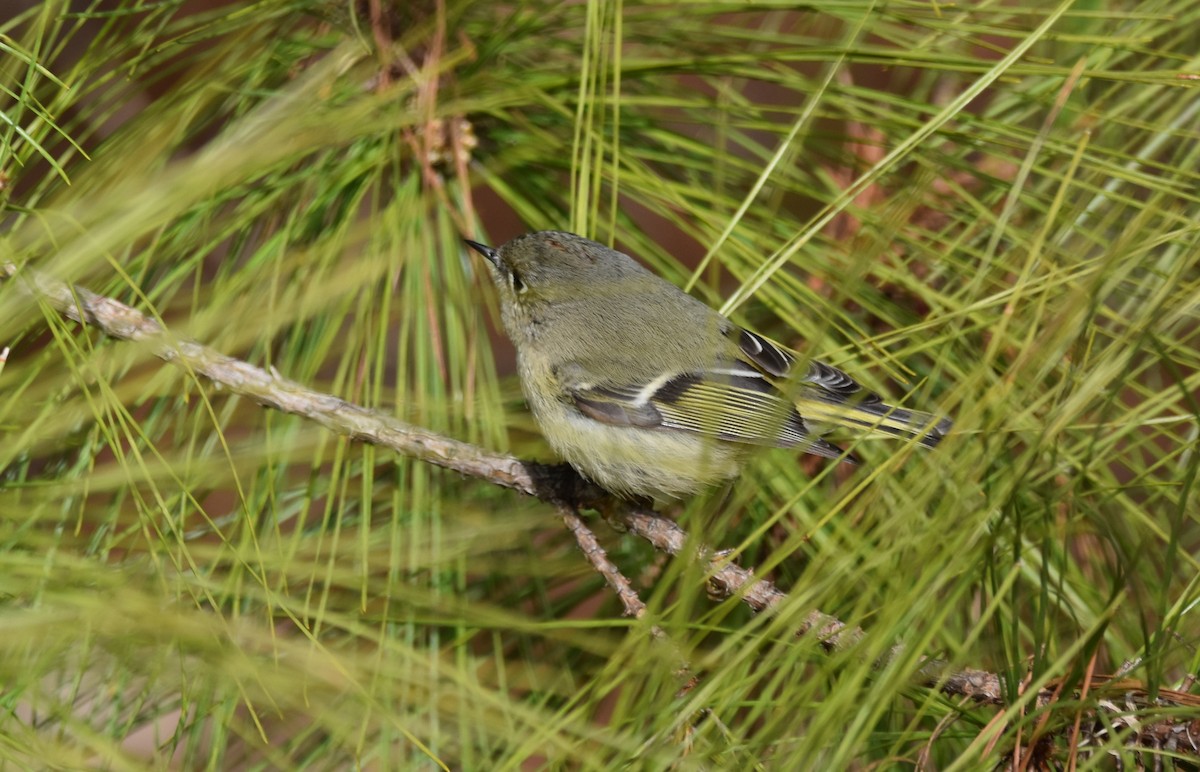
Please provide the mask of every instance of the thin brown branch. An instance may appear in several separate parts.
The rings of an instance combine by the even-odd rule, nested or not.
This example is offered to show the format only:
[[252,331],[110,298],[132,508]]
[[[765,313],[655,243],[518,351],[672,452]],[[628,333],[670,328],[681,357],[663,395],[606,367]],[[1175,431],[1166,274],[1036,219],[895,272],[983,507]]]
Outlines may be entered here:
[[617,596],[625,610],[625,615],[639,619],[645,615],[646,607],[629,581],[621,572],[618,567],[609,560],[605,551],[594,534],[576,511],[564,504],[559,504],[559,511],[566,527],[571,532],[584,555],[596,570],[606,581]]
[[[756,578],[751,571],[725,560],[720,553],[715,553],[707,547],[700,547],[697,557],[710,565],[709,581],[710,594],[721,599],[739,597],[756,612],[765,612],[786,598],[786,594],[769,581]],[[638,508],[622,508],[614,514],[620,526],[643,539],[662,552],[675,556],[684,553],[688,534],[673,521],[653,512]],[[802,635],[814,631],[826,649],[842,649],[852,645],[863,637],[862,629],[851,628],[836,618],[817,611],[811,611],[800,624],[797,632]]]
[[172,336],[155,320],[122,303],[79,287],[72,287],[37,272],[17,269],[11,262],[0,264],[0,278],[14,278],[30,293],[71,319],[97,326],[110,336],[146,344],[156,357],[176,365],[193,376],[201,375],[229,391],[285,413],[302,416],[344,436],[391,449],[398,453],[532,495],[546,496],[536,477],[536,469],[509,455],[492,453],[478,447],[439,435],[373,410],[312,389],[192,341]]
[[[554,503],[591,563],[617,594],[628,614],[640,618],[646,610],[630,583],[611,562],[577,513],[580,508],[603,510],[608,520],[673,556],[688,552],[688,534],[674,522],[642,506],[614,498],[564,466],[532,463],[451,439],[328,394],[322,393],[192,341],[171,335],[159,322],[120,302],[10,263],[0,263],[0,279],[12,280],[38,300],[71,319],[96,326],[110,336],[146,344],[155,356],[182,368],[193,377],[204,376],[218,386],[285,413],[302,416],[333,432]],[[757,612],[770,612],[788,596],[773,584],[726,560],[722,554],[700,545],[693,554],[709,566],[710,591],[719,597],[740,599]],[[928,659],[917,673],[918,682],[952,696],[966,697],[977,703],[1005,704],[1002,680],[996,674],[979,670],[950,671],[945,662]],[[1200,723],[1176,715],[1152,722],[1143,714],[1134,737],[1139,747],[1162,746],[1187,755],[1200,755]],[[865,633],[815,609],[798,624],[797,634],[814,634],[827,650],[847,649],[863,639]],[[1110,692],[1123,692],[1129,705],[1197,707],[1195,695],[1159,690],[1156,700],[1147,700],[1139,683],[1113,679],[1106,684]],[[1087,735],[1102,733],[1105,726],[1130,724],[1114,696],[1101,702],[1110,716]],[[1039,691],[1038,704],[1043,704],[1055,692],[1051,684]],[[902,650],[896,645],[883,662],[889,661]]]
[[[595,535],[572,506],[565,503],[558,503],[558,509],[565,525],[575,538],[578,545],[591,565],[604,579],[620,600],[627,616],[641,619],[645,616],[647,609],[630,582],[615,564],[610,561]],[[691,689],[697,682],[682,651],[659,625],[652,625],[650,631],[655,640],[668,647],[669,654],[678,664],[674,674],[682,679],[682,689]]]

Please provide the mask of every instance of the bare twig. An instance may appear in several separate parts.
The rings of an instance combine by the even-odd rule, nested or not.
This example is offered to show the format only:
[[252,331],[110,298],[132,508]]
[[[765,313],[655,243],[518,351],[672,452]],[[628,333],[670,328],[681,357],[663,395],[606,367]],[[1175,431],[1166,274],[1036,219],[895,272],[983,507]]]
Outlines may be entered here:
[[[674,522],[642,506],[615,498],[578,476],[568,466],[531,463],[448,438],[328,394],[321,393],[192,341],[172,336],[161,324],[123,303],[9,263],[0,263],[0,279],[14,280],[29,294],[71,319],[96,326],[111,336],[146,344],[155,355],[195,376],[199,374],[225,389],[286,413],[303,416],[334,432],[553,503],[589,561],[611,586],[630,616],[641,617],[646,609],[625,576],[613,565],[577,512],[583,507],[603,510],[610,522],[674,556],[687,551],[688,534]],[[723,598],[739,598],[757,612],[770,612],[788,596],[773,584],[726,560],[722,554],[702,545],[694,556],[708,564],[710,591]],[[949,695],[965,697],[974,702],[1001,705],[1005,702],[1002,680],[996,674],[979,670],[950,671],[945,662],[928,659],[917,673],[918,682]],[[1143,748],[1155,742],[1187,755],[1200,755],[1200,741],[1192,738],[1199,731],[1185,717],[1171,716],[1152,723],[1143,714],[1135,737]],[[847,649],[864,638],[864,632],[814,609],[797,625],[797,634],[814,634],[827,650]],[[1114,678],[1107,682],[1108,691],[1121,691],[1129,704],[1145,707],[1148,703],[1198,708],[1195,695],[1159,690],[1156,701],[1147,700],[1141,684]],[[1083,734],[1096,738],[1108,730],[1103,727],[1129,724],[1115,698],[1102,701],[1101,706],[1110,706],[1108,718]],[[1038,692],[1039,705],[1052,698],[1056,687],[1052,683]],[[883,660],[888,662],[903,649],[896,645]]]
[[599,543],[595,535],[578,514],[566,504],[559,504],[560,514],[567,528],[573,535],[582,552],[595,569],[606,581],[622,603],[626,616],[642,619],[646,611],[646,607],[629,581],[608,558],[606,552]]
[[[728,561],[707,547],[700,547],[697,557],[709,564],[710,574],[708,579],[710,592],[718,598],[739,597],[756,612],[766,612],[788,596],[769,581],[756,578],[752,572]],[[623,508],[614,514],[620,525],[648,542],[657,549],[672,555],[681,555],[687,543],[687,533],[673,521],[656,513],[638,508]],[[857,628],[850,628],[837,618],[812,610],[799,625],[798,635],[814,631],[827,649],[846,648],[862,638],[863,632]]]
[[414,458],[542,498],[536,465],[527,465],[520,460],[448,438],[328,394],[322,393],[192,341],[171,336],[159,323],[123,303],[59,281],[30,270],[18,270],[12,263],[0,263],[0,278],[15,278],[27,291],[71,319],[95,325],[113,337],[147,344],[154,355],[195,375],[201,375],[228,390],[285,413],[303,416],[337,433],[365,442],[388,448],[404,456]]
[[[606,552],[599,543],[595,535],[571,505],[559,502],[558,508],[565,525],[574,536],[582,552],[599,574],[603,577],[622,603],[626,615],[639,619],[644,617],[647,609],[627,578],[622,573],[619,568],[608,559]],[[681,691],[693,688],[697,680],[692,674],[687,659],[677,644],[657,625],[652,625],[650,630],[655,640],[668,647],[669,655],[679,663],[674,674],[682,680]]]

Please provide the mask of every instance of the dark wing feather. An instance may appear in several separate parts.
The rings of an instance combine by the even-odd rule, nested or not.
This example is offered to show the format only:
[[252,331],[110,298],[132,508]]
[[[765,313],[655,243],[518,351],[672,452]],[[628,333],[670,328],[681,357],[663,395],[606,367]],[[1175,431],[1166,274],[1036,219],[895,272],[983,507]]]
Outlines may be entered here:
[[740,349],[747,362],[770,376],[781,378],[787,375],[796,361],[795,355],[772,341],[751,331],[732,327],[725,335],[735,336]]
[[[861,385],[840,369],[816,360],[809,360],[807,373],[799,379],[799,383],[810,384],[818,388],[805,390],[808,397],[837,403],[852,402],[859,404],[874,404],[882,401],[879,396],[864,389]],[[724,334],[736,339],[740,351],[746,362],[770,377],[784,379],[792,375],[791,370],[797,363],[797,356],[786,348],[752,331],[732,327]]]
[[652,404],[637,404],[621,391],[598,388],[571,392],[575,405],[583,413],[594,420],[611,425],[644,428],[658,428],[662,423],[662,416]]
[[840,402],[852,402],[859,405],[868,405],[882,402],[881,398],[876,394],[867,390],[849,375],[837,368],[816,360],[811,360],[807,374],[800,382],[816,385],[825,398]]

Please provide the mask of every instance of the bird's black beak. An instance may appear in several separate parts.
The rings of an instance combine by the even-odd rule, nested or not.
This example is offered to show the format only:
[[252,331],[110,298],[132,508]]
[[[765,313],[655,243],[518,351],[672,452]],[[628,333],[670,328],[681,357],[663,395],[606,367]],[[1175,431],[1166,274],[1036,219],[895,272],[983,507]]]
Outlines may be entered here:
[[468,239],[464,239],[465,243],[479,253],[495,266],[499,268],[498,255],[498,250],[480,243]]

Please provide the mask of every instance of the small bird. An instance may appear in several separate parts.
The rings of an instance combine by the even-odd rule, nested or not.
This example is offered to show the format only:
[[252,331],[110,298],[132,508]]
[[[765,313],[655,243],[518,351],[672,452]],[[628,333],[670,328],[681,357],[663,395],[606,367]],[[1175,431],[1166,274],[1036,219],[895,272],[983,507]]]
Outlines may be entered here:
[[916,437],[921,445],[933,448],[950,429],[949,419],[890,406],[836,367],[811,360],[733,322],[618,251],[569,232],[545,231],[518,236],[496,249],[468,239],[466,243],[486,259],[499,294],[503,326],[517,349],[520,380],[534,416],[552,448],[584,476],[616,495],[673,499],[734,477],[755,446],[797,447],[805,452],[855,463],[856,459],[820,436],[832,426],[854,427],[875,434]]

